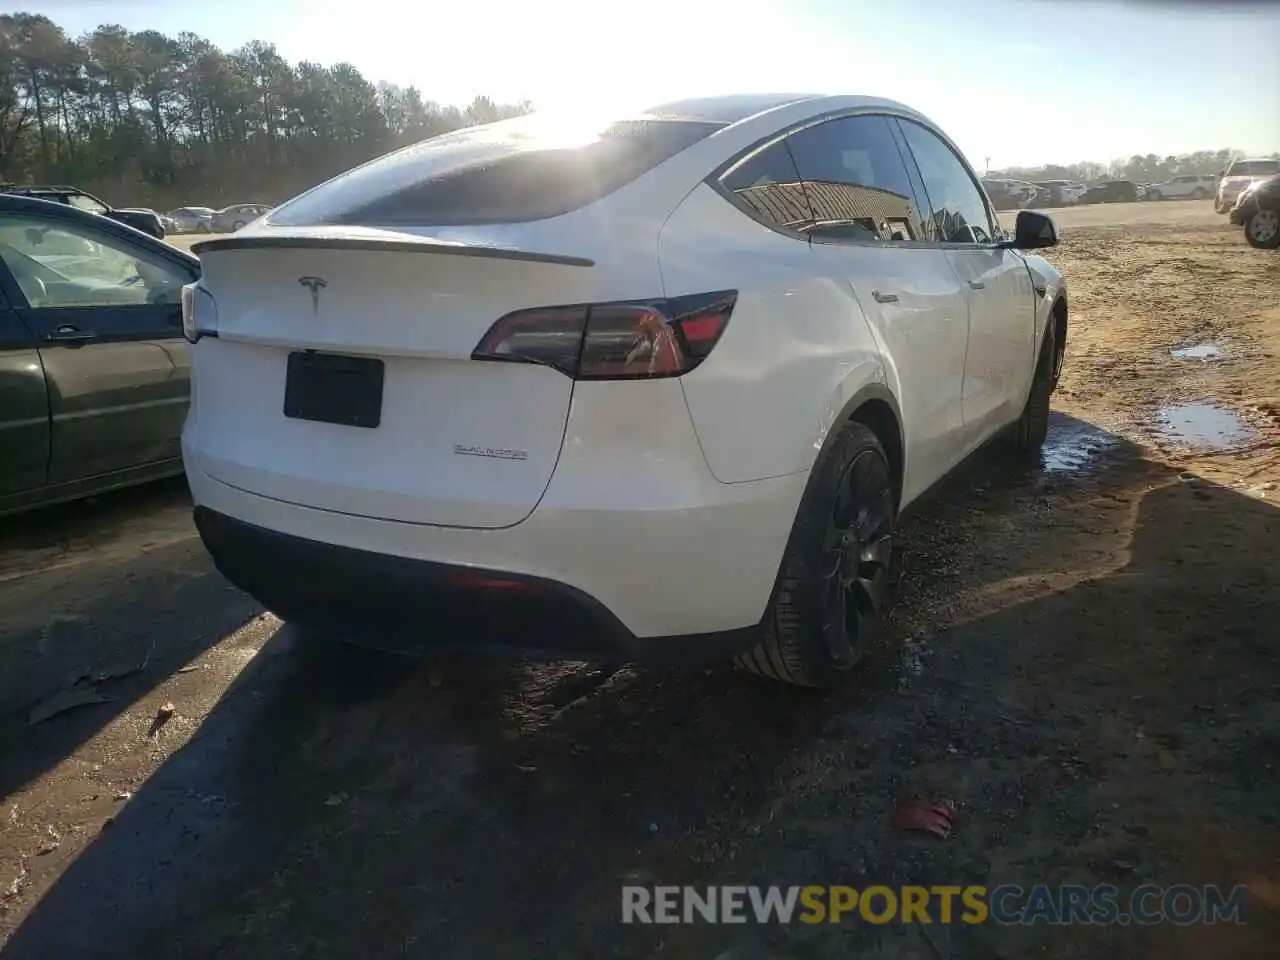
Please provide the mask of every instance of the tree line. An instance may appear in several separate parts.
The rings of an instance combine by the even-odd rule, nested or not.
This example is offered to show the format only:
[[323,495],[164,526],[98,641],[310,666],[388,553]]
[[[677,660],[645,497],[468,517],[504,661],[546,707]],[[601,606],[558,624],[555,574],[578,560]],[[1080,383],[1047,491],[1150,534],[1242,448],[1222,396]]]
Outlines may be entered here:
[[417,88],[372,83],[350,64],[288,63],[272,44],[255,41],[227,54],[193,32],[171,37],[155,31],[132,32],[118,25],[104,25],[77,39],[42,14],[0,14],[0,180],[18,183],[73,183],[121,206],[139,205],[165,209],[184,204],[219,206],[236,201],[277,203],[325,179],[391,149],[469,125],[527,113],[529,103],[500,104],[479,96],[467,107],[446,106],[425,99]]
[[[1110,179],[1130,180],[1143,183],[1159,183],[1176,176],[1199,174],[1220,174],[1232,160],[1244,156],[1242,151],[1224,148],[1214,151],[1202,151],[1174,156],[1134,155],[1126,159],[1116,159],[1107,164],[1088,162],[1065,165],[1047,165],[1036,167],[1012,167],[992,172],[988,175],[1029,181],[1066,180],[1083,183],[1089,183]],[[1270,156],[1280,159],[1280,152]]]
[[[530,103],[501,104],[480,96],[465,108],[428,101],[417,88],[370,82],[351,64],[288,63],[272,44],[255,41],[227,53],[192,32],[170,37],[153,30],[132,32],[119,25],[104,25],[76,39],[43,14],[0,14],[0,180],[21,183],[71,183],[99,194],[113,204],[167,208],[188,204],[219,206],[235,201],[277,203],[326,178],[397,147],[472,124],[487,122],[528,112]],[[1088,182],[1109,177],[1154,182],[1179,174],[1220,172],[1238,151],[1226,149],[1176,156],[1136,156],[1108,164],[1086,163],[990,171],[994,174],[1032,180],[1067,179]]]

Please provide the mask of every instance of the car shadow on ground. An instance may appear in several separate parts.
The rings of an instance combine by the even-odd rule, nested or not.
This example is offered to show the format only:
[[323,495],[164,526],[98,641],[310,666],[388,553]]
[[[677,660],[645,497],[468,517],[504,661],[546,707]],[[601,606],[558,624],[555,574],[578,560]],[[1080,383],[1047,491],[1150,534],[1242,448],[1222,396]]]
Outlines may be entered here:
[[[234,590],[215,572],[193,532],[185,483],[181,478],[105,495],[90,503],[69,503],[8,519],[0,538],[0,706],[0,797],[7,797],[61,762],[150,690],[261,611],[258,606]],[[34,712],[56,707],[83,690],[102,699],[32,723]]]
[[23,554],[50,549],[68,549],[74,544],[86,544],[105,541],[122,526],[134,521],[139,513],[176,506],[190,508],[190,498],[184,478],[179,476],[65,503],[57,504],[4,518],[0,533],[0,553],[6,557],[5,569],[9,570],[23,561]]
[[[981,457],[910,519],[904,532],[911,564],[900,611],[867,667],[843,689],[818,696],[720,669],[681,674],[446,659],[424,668],[279,632],[243,670],[192,740],[153,775],[32,910],[0,956],[260,957],[268,953],[332,957],[707,956],[754,936],[778,957],[971,955],[1090,957],[1109,943],[1112,955],[1206,956],[1264,957],[1280,930],[1275,904],[1252,903],[1248,928],[946,928],[925,936],[910,928],[848,924],[834,928],[622,927],[619,885],[633,883],[1242,883],[1276,890],[1280,675],[1273,625],[1280,622],[1280,510],[1213,484],[1185,481],[1112,437],[1103,473],[1010,472]],[[948,842],[903,837],[887,829],[894,800],[917,792],[958,802],[958,830]],[[1085,429],[1057,415],[1055,432]]]

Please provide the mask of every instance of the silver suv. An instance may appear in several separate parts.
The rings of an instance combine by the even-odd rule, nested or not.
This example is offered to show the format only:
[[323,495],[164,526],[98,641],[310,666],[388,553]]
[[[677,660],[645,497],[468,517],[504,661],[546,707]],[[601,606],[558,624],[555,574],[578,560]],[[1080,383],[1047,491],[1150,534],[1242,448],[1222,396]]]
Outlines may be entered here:
[[1219,177],[1209,174],[1198,174],[1194,175],[1181,175],[1151,186],[1148,190],[1148,199],[1154,200],[1177,199],[1204,199],[1213,195],[1217,187]]

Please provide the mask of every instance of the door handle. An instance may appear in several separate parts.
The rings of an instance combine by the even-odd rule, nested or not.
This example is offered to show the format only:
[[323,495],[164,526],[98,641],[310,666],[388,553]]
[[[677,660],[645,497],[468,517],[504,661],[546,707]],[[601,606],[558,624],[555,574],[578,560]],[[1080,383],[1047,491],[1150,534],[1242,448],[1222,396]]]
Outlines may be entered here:
[[58,343],[82,343],[98,339],[98,335],[95,331],[86,330],[70,325],[61,325],[52,332],[44,335],[43,340],[47,342]]
[[968,284],[970,288],[976,290],[980,290],[985,289],[985,283],[981,281],[975,280],[970,280]]
[[879,303],[896,303],[899,299],[896,294],[884,293],[878,290],[873,290],[872,295],[874,300]]

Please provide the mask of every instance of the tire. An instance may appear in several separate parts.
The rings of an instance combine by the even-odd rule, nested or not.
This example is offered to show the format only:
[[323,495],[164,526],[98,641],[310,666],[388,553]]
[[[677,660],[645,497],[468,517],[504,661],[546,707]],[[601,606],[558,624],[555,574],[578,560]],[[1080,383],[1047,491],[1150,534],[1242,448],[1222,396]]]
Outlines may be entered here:
[[196,233],[206,233],[210,231],[209,225],[203,222],[198,222],[196,228]]
[[846,422],[811,475],[790,536],[763,625],[763,639],[755,649],[734,659],[737,666],[761,676],[800,686],[824,688],[840,682],[865,655],[892,600],[896,578],[896,554],[893,537],[897,501],[889,461],[876,435],[861,422]]
[[1250,245],[1259,249],[1275,249],[1280,247],[1280,210],[1272,209],[1258,209],[1245,221],[1244,228],[1245,238]]
[[237,221],[233,223],[232,232],[238,231],[238,230],[243,228],[247,224],[243,221]]
[[1027,458],[1038,456],[1047,436],[1051,399],[1060,371],[1060,359],[1052,328],[1046,335],[1029,394],[1020,416],[1007,434],[1007,447],[1016,457]]
[[1192,192],[1190,196],[1195,200],[1202,200],[1207,197],[1207,193],[1201,188],[1197,187]]

